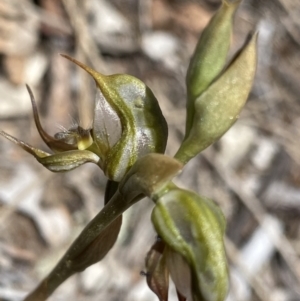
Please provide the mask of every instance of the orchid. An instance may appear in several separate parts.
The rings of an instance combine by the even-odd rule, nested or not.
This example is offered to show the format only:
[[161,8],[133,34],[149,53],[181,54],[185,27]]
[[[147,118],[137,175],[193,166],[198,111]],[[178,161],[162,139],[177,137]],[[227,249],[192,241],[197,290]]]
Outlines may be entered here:
[[144,83],[132,76],[118,74],[106,76],[66,55],[62,55],[86,71],[94,78],[97,88],[95,102],[93,126],[87,130],[77,126],[51,136],[42,128],[32,90],[27,87],[31,99],[35,123],[40,136],[52,151],[52,154],[36,148],[4,132],[0,134],[21,147],[36,158],[38,162],[53,172],[62,172],[74,169],[87,162],[92,162],[101,168],[108,179],[105,196],[105,206],[84,229],[55,267],[25,299],[25,301],[45,300],[61,284],[72,275],[103,259],[115,243],[119,233],[122,221],[122,214],[131,206],[145,197],[149,197],[154,203],[151,220],[158,235],[157,240],[151,248],[146,257],[146,277],[148,285],[161,301],[168,301],[169,275],[175,283],[179,301],[224,301],[228,290],[228,271],[223,239],[226,226],[225,218],[216,204],[211,200],[194,192],[177,187],[173,182],[173,178],[181,172],[185,164],[218,139],[234,124],[244,106],[251,89],[255,74],[257,56],[256,49],[257,34],[252,34],[243,47],[228,64],[227,57],[232,31],[232,21],[240,1],[223,0],[221,7],[204,30],[189,65],[186,82],[187,86],[187,112],[185,137],[174,158],[164,155],[168,132],[167,125],[154,94]]
[[105,76],[66,55],[62,55],[66,58],[77,64],[89,73],[94,79],[98,87],[95,102],[93,126],[89,129],[84,129],[80,126],[74,127],[64,132],[56,133],[53,138],[43,129],[41,125],[35,100],[31,89],[27,86],[28,91],[30,95],[36,127],[42,139],[55,154],[51,154],[36,148],[4,132],[0,132],[5,137],[18,145],[37,159],[46,168],[54,172],[61,172],[71,170],[85,163],[90,162],[97,164],[111,181],[119,181],[139,157],[151,152],[164,152],[167,138],[167,124],[162,114],[157,101],[152,92],[143,82],[129,75],[115,75]]

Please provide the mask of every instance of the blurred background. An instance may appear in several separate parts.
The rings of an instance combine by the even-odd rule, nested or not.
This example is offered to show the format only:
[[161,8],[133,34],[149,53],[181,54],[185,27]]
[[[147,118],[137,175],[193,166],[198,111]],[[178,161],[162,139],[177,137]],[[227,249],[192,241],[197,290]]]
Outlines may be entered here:
[[[51,135],[78,123],[84,127],[91,126],[95,85],[93,80],[79,68],[59,55],[64,52],[105,74],[128,73],[141,79],[151,88],[158,99],[169,126],[169,138],[167,154],[174,155],[183,137],[185,120],[185,75],[189,60],[201,32],[219,6],[221,0],[85,0],[0,0],[0,129],[37,147],[47,150],[38,134],[34,124],[29,95],[26,90],[25,82],[31,87],[36,98],[43,125]],[[300,2],[291,0],[244,0],[237,12],[230,56],[242,45],[249,32],[255,29],[259,31],[259,60],[255,84],[246,106],[234,127],[217,143],[206,150],[189,164],[177,180],[178,184],[213,199],[222,209],[228,222],[225,242],[230,267],[231,287],[227,301],[300,301],[300,147]],[[102,172],[90,163],[66,174],[54,174],[46,170],[32,157],[0,136],[0,301],[20,300],[48,273],[82,229],[102,207],[106,180]],[[125,215],[123,227],[118,242],[104,260],[65,282],[49,300],[96,300],[153,301],[158,299],[146,285],[146,279],[139,274],[144,268],[145,255],[155,240],[155,234],[150,221],[152,203],[146,199],[133,206]],[[172,287],[170,300],[176,300]]]

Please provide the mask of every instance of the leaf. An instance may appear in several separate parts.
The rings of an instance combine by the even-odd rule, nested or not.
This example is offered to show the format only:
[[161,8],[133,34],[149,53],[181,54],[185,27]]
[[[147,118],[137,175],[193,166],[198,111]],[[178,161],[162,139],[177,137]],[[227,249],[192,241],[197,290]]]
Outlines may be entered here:
[[240,112],[244,106],[251,89],[254,78],[256,67],[257,55],[256,46],[257,34],[255,34],[240,52],[223,73],[212,85],[195,100],[195,114],[190,132],[183,142],[176,154],[175,158],[184,163],[184,164],[221,137],[235,122],[239,117]]
[[94,239],[90,245],[89,245],[75,258],[73,268],[74,273],[76,272],[80,272],[84,270],[91,265],[102,260],[112,247],[115,243],[119,234],[122,222],[122,216],[119,216],[112,222]]
[[[122,215],[120,215],[110,223],[107,227],[103,229],[95,239],[75,258],[73,267],[73,271],[81,272],[82,271],[91,265],[103,259],[116,242],[122,223]],[[107,204],[118,190],[118,183],[110,181],[108,181],[106,186],[105,197],[105,205]]]
[[195,112],[195,107],[194,103],[196,98],[208,88],[208,87],[219,74],[225,66],[227,54],[230,46],[230,42],[232,33],[233,17],[241,1],[233,1],[223,0],[221,8],[218,11],[213,17],[202,33],[194,53],[191,59],[187,73],[186,81],[188,98],[187,108],[186,137],[189,133],[192,126]]

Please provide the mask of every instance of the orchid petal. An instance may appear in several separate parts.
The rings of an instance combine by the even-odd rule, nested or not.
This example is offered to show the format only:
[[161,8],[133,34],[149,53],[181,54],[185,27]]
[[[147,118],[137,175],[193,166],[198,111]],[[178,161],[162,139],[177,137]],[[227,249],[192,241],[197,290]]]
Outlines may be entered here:
[[32,91],[28,85],[26,85],[26,87],[30,96],[33,112],[35,123],[38,131],[41,137],[51,150],[55,152],[60,152],[77,149],[77,145],[69,144],[59,140],[53,137],[46,132],[43,128],[40,122],[39,116],[35,99]]

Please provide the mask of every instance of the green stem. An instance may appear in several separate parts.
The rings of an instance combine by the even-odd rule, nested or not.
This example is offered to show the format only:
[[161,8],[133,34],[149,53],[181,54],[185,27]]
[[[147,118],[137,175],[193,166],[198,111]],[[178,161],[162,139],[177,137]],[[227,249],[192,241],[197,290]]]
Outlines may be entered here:
[[77,257],[83,253],[89,246],[105,229],[108,226],[120,216],[127,209],[144,196],[140,195],[131,202],[126,202],[122,195],[117,191],[108,203],[84,229],[65,254],[48,276],[45,277],[35,290],[30,293],[23,301],[42,301],[48,298],[60,284],[61,284],[68,278],[77,272],[82,271],[82,269],[78,269],[78,264],[76,261]]

